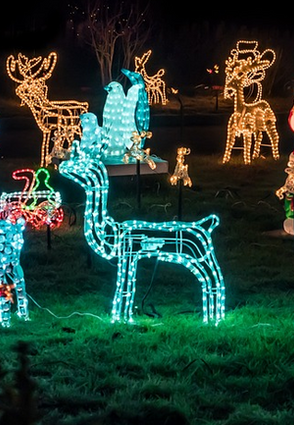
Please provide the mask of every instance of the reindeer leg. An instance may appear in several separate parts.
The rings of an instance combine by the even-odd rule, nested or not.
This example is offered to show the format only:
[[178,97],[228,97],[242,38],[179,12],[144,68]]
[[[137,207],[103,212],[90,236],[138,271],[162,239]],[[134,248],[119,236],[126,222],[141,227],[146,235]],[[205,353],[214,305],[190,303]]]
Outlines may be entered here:
[[227,138],[225,152],[223,158],[223,163],[226,163],[230,161],[231,155],[232,150],[235,143],[236,131],[235,133],[234,124],[234,116],[232,115],[229,120],[227,128]]
[[263,136],[263,135],[262,131],[257,131],[257,137],[255,132],[254,134],[255,142],[254,146],[254,150],[252,158],[255,159],[259,157],[260,155],[260,149],[261,143]]
[[249,131],[244,131],[243,135],[244,141],[244,151],[243,153],[244,163],[247,165],[251,163],[251,153],[252,137],[252,133]]
[[136,284],[136,279],[138,259],[138,255],[134,255],[136,256],[130,256],[128,260],[127,286],[126,290],[125,299],[124,316],[124,320],[128,322],[133,322],[133,305],[135,296]]
[[270,140],[272,149],[273,158],[276,160],[280,159],[279,158],[279,136],[276,128],[276,124],[275,121],[270,121],[267,123],[267,127],[266,131]]
[[126,258],[121,255],[120,254],[118,261],[117,277],[115,294],[114,296],[112,308],[112,322],[120,321],[123,302],[123,293],[126,277],[127,262]]

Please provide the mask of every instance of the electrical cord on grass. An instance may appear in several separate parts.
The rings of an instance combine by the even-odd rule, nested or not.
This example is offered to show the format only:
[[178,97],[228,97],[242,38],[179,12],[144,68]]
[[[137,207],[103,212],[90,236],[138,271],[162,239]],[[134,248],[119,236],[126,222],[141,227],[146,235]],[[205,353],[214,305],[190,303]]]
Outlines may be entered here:
[[36,306],[42,310],[44,310],[51,314],[54,317],[58,319],[66,319],[70,318],[75,315],[84,316],[90,316],[98,319],[104,322],[104,320],[99,316],[91,313],[85,312],[84,313],[78,312],[73,312],[67,316],[58,316],[51,311],[50,309],[40,306],[33,297],[28,294],[27,293],[27,297],[28,297],[33,301]]

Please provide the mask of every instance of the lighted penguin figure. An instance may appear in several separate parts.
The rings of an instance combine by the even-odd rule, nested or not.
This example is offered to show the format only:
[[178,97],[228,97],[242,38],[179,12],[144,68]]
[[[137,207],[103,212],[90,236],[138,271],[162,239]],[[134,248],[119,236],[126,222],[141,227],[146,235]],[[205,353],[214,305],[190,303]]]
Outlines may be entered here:
[[103,88],[108,92],[103,111],[103,117],[102,138],[108,138],[108,146],[105,152],[105,157],[121,157],[126,153],[126,148],[131,146],[131,141],[132,133],[136,131],[135,114],[138,98],[139,86],[137,85],[132,86],[125,95],[122,85],[119,83],[114,81]]
[[[139,87],[138,96],[138,100],[135,112],[135,121],[137,129],[138,134],[143,134],[141,133],[146,132],[149,130],[150,120],[150,109],[148,99],[148,95],[146,90],[145,83],[143,77],[140,73],[131,71],[123,68],[121,71],[125,74],[133,86],[138,85]],[[141,148],[144,148],[144,143],[146,138],[141,140]]]

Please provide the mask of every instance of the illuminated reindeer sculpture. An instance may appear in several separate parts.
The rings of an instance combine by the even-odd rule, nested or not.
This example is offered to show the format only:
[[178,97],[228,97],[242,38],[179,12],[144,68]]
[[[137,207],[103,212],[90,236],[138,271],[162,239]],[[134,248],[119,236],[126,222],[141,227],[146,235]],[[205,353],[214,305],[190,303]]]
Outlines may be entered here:
[[[86,199],[84,219],[84,231],[87,242],[94,252],[108,260],[116,258],[118,264],[117,279],[112,311],[112,320],[116,321],[122,319],[128,322],[132,321],[136,282],[137,264],[140,259],[155,257],[159,261],[182,265],[192,272],[202,287],[203,318],[205,323],[210,319],[218,323],[224,316],[224,310],[225,288],[222,274],[215,255],[211,237],[212,230],[219,224],[218,216],[212,215],[195,222],[179,222],[175,221],[155,223],[139,220],[130,220],[118,223],[108,213],[107,206],[109,183],[106,167],[101,159],[104,150],[103,141],[94,146],[90,155],[84,152],[77,141],[73,141],[70,159],[60,163],[59,171],[62,175],[72,180],[83,188],[86,194]],[[91,138],[91,134],[96,132],[97,119],[94,114],[88,113],[81,116],[81,120],[83,132],[81,146],[87,146],[85,139]]]
[[148,100],[150,105],[154,103],[156,104],[161,102],[165,106],[167,102],[166,93],[166,86],[164,80],[161,78],[165,73],[164,69],[160,69],[155,75],[151,76],[148,75],[145,66],[152,52],[151,50],[144,53],[142,57],[135,57],[135,72],[140,73],[143,77],[145,83],[146,89],[148,96]]
[[[235,49],[231,50],[231,56],[227,59],[225,72],[226,74],[224,93],[225,98],[234,99],[234,111],[229,120],[227,130],[227,138],[226,147],[223,159],[223,163],[229,162],[232,150],[235,144],[236,137],[243,137],[244,150],[243,152],[244,164],[251,164],[251,156],[252,136],[255,142],[252,159],[259,157],[261,144],[264,131],[268,135],[270,142],[274,159],[279,159],[279,152],[278,148],[279,140],[279,136],[276,129],[276,117],[269,104],[264,100],[262,100],[262,86],[260,82],[265,78],[265,70],[269,68],[275,60],[275,55],[274,51],[270,49],[266,49],[262,54],[257,50],[258,42],[254,41],[238,41]],[[249,104],[245,102],[244,88],[252,88],[257,87],[257,92],[255,100]]]
[[57,62],[57,53],[51,52],[48,57],[44,59],[40,56],[36,58],[29,59],[24,55],[19,53],[16,60],[12,54],[7,59],[6,66],[9,77],[19,85],[16,89],[16,93],[21,100],[21,106],[26,104],[31,110],[38,126],[43,133],[43,139],[41,151],[41,167],[46,166],[52,161],[52,156],[63,160],[68,154],[72,142],[77,135],[81,137],[80,119],[80,115],[88,111],[88,103],[73,100],[61,101],[50,101],[47,96],[48,88],[45,81],[50,78]]
[[8,220],[0,220],[0,324],[4,327],[9,327],[11,322],[11,305],[13,301],[13,293],[15,292],[17,303],[17,313],[19,317],[28,320],[28,307],[23,270],[20,264],[20,255],[24,240],[23,239],[23,233],[25,221],[23,218],[19,218],[15,223],[12,223]]

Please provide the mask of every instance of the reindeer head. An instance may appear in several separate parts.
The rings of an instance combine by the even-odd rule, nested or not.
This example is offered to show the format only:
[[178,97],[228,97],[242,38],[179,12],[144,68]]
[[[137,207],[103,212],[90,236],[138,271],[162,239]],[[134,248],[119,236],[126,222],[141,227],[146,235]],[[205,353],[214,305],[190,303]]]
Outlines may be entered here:
[[20,97],[22,101],[27,101],[28,98],[33,98],[42,94],[44,95],[44,87],[47,94],[47,88],[44,82],[49,78],[50,78],[57,62],[57,55],[55,52],[51,52],[47,58],[43,58],[40,56],[36,58],[28,59],[24,54],[19,53],[16,60],[12,54],[7,58],[6,65],[7,72],[10,78],[19,85],[16,90],[16,94]]
[[265,77],[265,70],[271,66],[275,60],[275,53],[272,49],[267,49],[261,54],[257,49],[258,45],[258,41],[238,41],[236,47],[236,48],[231,51],[231,56],[227,59],[225,72],[226,74],[224,93],[225,98],[232,98],[238,90],[256,84],[261,87],[260,83]]

